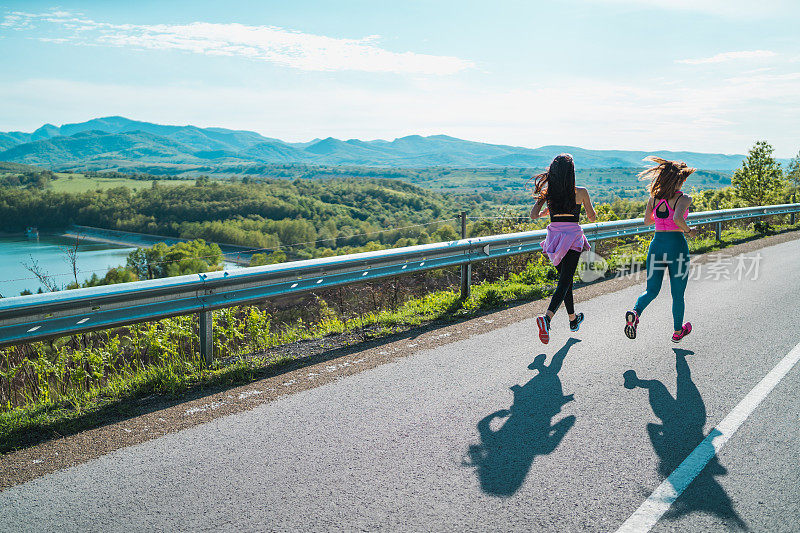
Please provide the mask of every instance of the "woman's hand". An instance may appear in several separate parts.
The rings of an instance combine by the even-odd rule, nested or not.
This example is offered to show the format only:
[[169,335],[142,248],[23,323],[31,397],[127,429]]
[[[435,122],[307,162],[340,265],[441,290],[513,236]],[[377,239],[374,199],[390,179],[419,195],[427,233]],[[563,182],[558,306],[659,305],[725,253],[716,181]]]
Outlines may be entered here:
[[582,187],[576,187],[576,199],[577,203],[583,204],[586,213],[587,219],[591,222],[596,222],[596,214],[587,189]]
[[696,229],[697,228],[691,227],[690,226],[689,231],[684,231],[685,234],[692,238],[693,238],[697,237],[698,233]]
[[547,215],[548,214],[548,210],[546,206],[542,200],[537,200],[531,211],[530,216],[531,219],[534,220]]
[[651,225],[655,223],[653,215],[654,203],[654,198],[651,196],[648,200],[645,211],[644,218],[644,224]]

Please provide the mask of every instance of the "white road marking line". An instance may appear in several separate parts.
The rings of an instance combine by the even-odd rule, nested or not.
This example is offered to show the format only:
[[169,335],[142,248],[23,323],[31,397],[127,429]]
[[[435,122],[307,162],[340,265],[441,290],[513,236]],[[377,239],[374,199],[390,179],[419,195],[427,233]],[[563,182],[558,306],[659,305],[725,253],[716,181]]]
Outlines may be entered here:
[[658,521],[682,493],[772,390],[800,360],[800,344],[797,344],[736,406],[656,489],[643,503],[618,529],[616,533],[647,533]]

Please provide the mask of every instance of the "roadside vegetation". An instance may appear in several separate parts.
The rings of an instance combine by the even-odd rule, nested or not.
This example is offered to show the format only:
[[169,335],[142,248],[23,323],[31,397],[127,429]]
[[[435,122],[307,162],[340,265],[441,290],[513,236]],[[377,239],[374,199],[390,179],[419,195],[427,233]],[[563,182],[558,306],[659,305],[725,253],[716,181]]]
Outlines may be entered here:
[[[339,338],[347,344],[387,336],[422,325],[465,319],[492,309],[547,297],[555,286],[555,270],[541,253],[534,253],[475,264],[472,296],[464,301],[458,296],[458,269],[446,269],[378,282],[322,291],[309,295],[214,311],[215,364],[206,369],[199,358],[198,324],[195,316],[178,317],[121,328],[0,349],[0,454],[102,423],[97,414],[102,410],[126,410],[126,403],[153,394],[179,397],[191,390],[244,383],[270,374],[303,356],[290,356],[277,348],[303,340],[328,340],[333,346]],[[770,167],[767,146],[756,146],[731,187],[694,193],[694,211],[744,206],[754,202],[783,203],[797,193],[797,176],[790,173],[763,179]],[[198,268],[217,269],[219,262],[191,263],[199,257],[216,253],[204,243],[192,243],[135,252],[124,267],[140,279],[182,273]],[[692,253],[703,253],[775,233],[800,229],[800,224],[789,225],[787,215],[767,220],[728,223],[719,242],[709,227],[689,243]],[[643,260],[649,239],[644,236],[600,242],[596,251],[608,260],[610,270],[605,276],[613,276],[632,262]],[[502,217],[472,221],[469,235],[486,235],[538,228],[512,210],[501,211]],[[639,217],[645,205],[642,200],[620,199],[597,206],[599,221]],[[335,215],[347,217],[356,211],[364,191],[346,181],[340,184],[352,193],[348,206],[312,204],[320,208],[319,216],[331,209]],[[417,199],[415,187],[399,183],[399,190],[371,180],[365,186],[387,191],[388,203],[405,192]],[[423,196],[416,205],[425,216],[433,216],[437,203]],[[184,264],[173,271],[155,269],[166,262],[173,253],[189,254],[171,263]],[[447,240],[456,229],[443,225],[439,240]],[[263,261],[283,260],[282,256],[264,256]],[[201,184],[194,189],[214,189],[214,184]]]

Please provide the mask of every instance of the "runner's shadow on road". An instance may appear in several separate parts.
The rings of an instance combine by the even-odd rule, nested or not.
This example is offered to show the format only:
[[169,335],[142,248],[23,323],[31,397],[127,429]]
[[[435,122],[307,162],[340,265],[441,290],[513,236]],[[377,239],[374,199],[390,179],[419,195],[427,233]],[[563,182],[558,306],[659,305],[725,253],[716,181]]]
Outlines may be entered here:
[[[625,387],[629,389],[642,388],[648,391],[649,402],[654,414],[661,420],[661,424],[647,423],[647,431],[653,447],[659,458],[659,473],[666,479],[706,437],[703,432],[707,417],[705,404],[696,385],[692,380],[686,355],[692,355],[691,350],[673,349],[676,355],[677,385],[674,399],[662,382],[654,379],[639,379],[633,369],[623,373]],[[691,513],[700,511],[716,515],[732,528],[747,530],[747,526],[734,509],[732,501],[715,477],[727,475],[727,470],[719,462],[718,457],[714,456],[663,516],[668,519],[674,520]]]
[[[464,464],[475,468],[483,491],[494,496],[507,497],[513,495],[522,485],[536,456],[549,454],[554,451],[565,435],[575,423],[575,415],[567,416],[552,424],[552,419],[560,412],[563,405],[573,400],[573,394],[564,396],[561,382],[558,374],[570,347],[581,341],[571,337],[564,346],[554,355],[550,365],[545,366],[546,354],[538,354],[528,368],[539,372],[523,386],[517,385],[510,387],[514,395],[513,403],[510,408],[496,411],[483,418],[476,426],[481,440],[480,444],[471,445],[467,451],[468,457]],[[505,419],[497,430],[492,428],[493,424],[499,425],[501,419]]]

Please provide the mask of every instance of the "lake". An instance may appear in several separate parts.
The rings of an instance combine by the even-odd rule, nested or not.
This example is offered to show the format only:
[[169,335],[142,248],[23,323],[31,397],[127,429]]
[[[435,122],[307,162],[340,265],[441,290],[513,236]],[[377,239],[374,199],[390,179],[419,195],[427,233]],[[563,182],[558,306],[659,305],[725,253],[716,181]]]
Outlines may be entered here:
[[[35,292],[40,288],[46,290],[33,275],[22,263],[31,263],[31,258],[37,262],[40,268],[50,276],[59,287],[63,287],[74,280],[71,268],[63,249],[73,244],[75,240],[57,235],[42,235],[37,239],[28,239],[25,235],[13,236],[0,236],[0,294],[4,297],[18,296],[25,289]],[[93,272],[102,278],[109,269],[126,263],[127,255],[136,248],[94,242],[82,241],[78,249],[77,265],[79,270],[78,279],[82,282],[91,277]],[[225,269],[237,268],[235,264],[225,262]]]
[[[39,267],[51,277],[58,287],[62,287],[74,281],[71,266],[62,248],[69,247],[75,240],[56,235],[42,235],[37,239],[29,239],[25,236],[0,236],[0,293],[5,297],[17,296],[25,289],[35,292],[40,288],[46,290],[33,275],[30,271],[23,266],[23,262],[30,264],[32,259],[38,262]],[[100,277],[104,276],[108,269],[125,264],[128,253],[135,248],[124,247],[101,243],[91,243],[83,241],[78,248],[77,264],[79,269],[78,278],[81,282],[91,277],[94,271]]]

